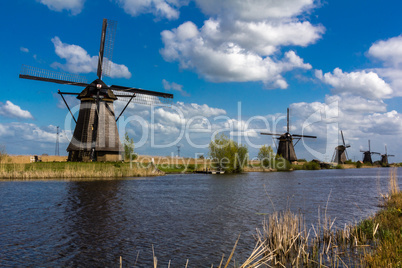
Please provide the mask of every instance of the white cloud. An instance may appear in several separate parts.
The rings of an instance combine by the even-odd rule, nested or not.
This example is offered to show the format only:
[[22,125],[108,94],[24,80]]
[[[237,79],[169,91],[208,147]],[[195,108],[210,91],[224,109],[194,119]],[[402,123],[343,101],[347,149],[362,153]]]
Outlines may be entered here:
[[378,75],[378,74],[372,71],[367,72],[366,70],[347,73],[336,67],[332,73],[328,73],[322,74],[322,71],[316,71],[316,77],[325,83],[331,85],[334,93],[348,93],[354,95],[361,96],[370,99],[378,99],[389,98],[393,92],[392,88],[382,79]]
[[72,15],[76,15],[80,13],[82,11],[85,0],[36,0],[45,5],[51,10],[60,12],[64,10],[70,11]]
[[33,118],[32,114],[28,111],[27,110],[23,110],[18,106],[14,104],[10,101],[6,101],[6,103],[4,104],[0,102],[0,115],[7,117],[13,118],[26,119],[33,119]]
[[364,132],[374,133],[382,135],[393,135],[400,136],[402,133],[402,115],[393,109],[392,111],[385,113],[375,113],[368,116],[367,121],[370,123],[363,127]]
[[261,81],[269,88],[279,87],[283,89],[289,86],[281,74],[296,69],[311,69],[310,65],[305,63],[294,51],[286,51],[281,58],[280,48],[287,46],[300,46],[304,47],[314,43],[324,34],[324,27],[312,25],[309,21],[301,21],[297,16],[313,7],[313,0],[294,0],[278,1],[256,0],[246,1],[234,0],[210,1],[196,1],[206,15],[214,16],[205,21],[203,26],[199,28],[192,22],[188,21],[171,30],[165,30],[161,34],[164,47],[160,52],[166,61],[178,61],[181,68],[193,70],[206,79],[215,82],[238,82]]
[[203,12],[208,15],[215,15],[224,14],[227,16],[232,16],[241,20],[251,21],[260,20],[267,18],[278,19],[296,16],[314,7],[314,0],[283,0],[279,1],[275,0],[250,0],[246,1],[242,0],[196,0],[197,5],[200,6]]
[[137,16],[145,13],[150,13],[157,17],[164,18],[171,20],[178,19],[180,13],[178,9],[183,5],[185,5],[189,2],[186,0],[116,0],[126,13],[132,16]]
[[[55,146],[57,135],[56,126],[51,125],[43,127],[40,127],[32,123],[11,122],[13,123],[0,123],[0,144],[6,144],[8,153],[13,154],[41,154],[43,153],[54,154]],[[69,141],[67,137],[67,131],[60,129],[59,135],[60,149],[60,154],[65,154],[64,148],[66,148]]]
[[172,90],[180,92],[181,95],[184,96],[189,96],[191,95],[187,92],[183,90],[183,86],[174,82],[170,82],[164,79],[162,81],[163,86],[165,90]]
[[304,47],[316,42],[324,32],[323,26],[314,26],[309,22],[292,21],[288,22],[271,22],[266,20],[257,22],[233,21],[228,22],[220,19],[208,19],[204,24],[201,30],[205,39],[217,46],[229,40],[248,50],[252,51],[261,55],[271,55],[275,52],[282,46],[287,46],[291,45]]
[[370,48],[368,52],[368,55],[376,59],[381,60],[384,66],[383,67],[372,69],[377,73],[383,77],[389,82],[392,87],[394,91],[393,96],[402,96],[402,35],[390,38],[386,40],[381,40],[374,43]]
[[196,70],[200,75],[213,82],[233,82],[262,81],[268,85],[273,84],[278,85],[282,88],[286,88],[287,84],[281,75],[282,72],[289,71],[296,68],[309,69],[312,67],[308,64],[304,64],[302,59],[300,58],[292,51],[285,53],[285,57],[280,61],[275,61],[268,57],[263,57],[254,52],[245,49],[233,42],[226,42],[222,43],[218,46],[210,46],[210,42],[197,28],[192,22],[186,22],[176,29],[162,32],[162,39],[165,45],[161,52],[166,61],[179,61],[181,68]]
[[25,52],[23,53],[28,53],[29,51],[29,49],[24,47],[20,47],[20,51]]
[[[65,71],[73,73],[91,73],[89,72],[97,73],[98,56],[90,56],[86,50],[81,47],[77,45],[72,45],[64,43],[57,36],[52,39],[55,49],[55,53],[61,58],[66,60],[66,63],[64,64],[56,62],[51,65],[56,68],[59,68]],[[127,79],[131,77],[131,73],[125,65],[122,65],[111,62],[111,66],[110,77],[115,78],[122,77]]]
[[384,41],[382,40],[375,42],[370,48],[368,52],[369,55],[378,59],[383,60],[386,66],[393,66],[391,67],[402,69],[402,35],[394,37]]

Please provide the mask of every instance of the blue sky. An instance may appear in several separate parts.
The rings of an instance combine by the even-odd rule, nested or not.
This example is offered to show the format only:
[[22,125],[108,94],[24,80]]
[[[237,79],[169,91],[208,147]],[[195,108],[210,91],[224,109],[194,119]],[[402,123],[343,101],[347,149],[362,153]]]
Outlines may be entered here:
[[[402,119],[401,113],[402,79],[402,21],[400,15],[401,1],[373,1],[253,0],[247,1],[235,0],[85,0],[17,0],[1,2],[0,12],[4,22],[0,27],[2,31],[1,68],[2,93],[0,99],[0,144],[5,144],[9,154],[55,154],[56,126],[62,128],[60,153],[64,155],[71,129],[67,127],[71,119],[56,90],[79,92],[80,88],[17,78],[22,64],[53,70],[85,75],[90,81],[96,78],[96,62],[99,46],[102,19],[107,18],[118,22],[113,58],[115,69],[112,76],[103,78],[106,83],[174,93],[174,108],[154,107],[132,104],[124,114],[127,123],[119,127],[130,134],[137,144],[136,151],[141,154],[164,155],[177,154],[176,145],[181,145],[181,155],[192,157],[197,153],[208,153],[207,145],[214,133],[224,132],[240,142],[249,144],[250,156],[255,157],[261,144],[272,144],[272,138],[258,134],[262,129],[283,133],[285,109],[290,106],[292,132],[318,136],[317,140],[306,140],[297,145],[296,150],[300,158],[329,160],[338,141],[337,129],[343,129],[347,143],[352,144],[348,155],[354,160],[362,159],[359,150],[367,148],[367,139],[371,140],[372,150],[384,153],[384,145],[388,144],[388,153],[397,155],[392,161],[402,161],[401,149]],[[114,105],[118,112],[124,105],[120,102]],[[77,100],[69,99],[73,107]]]

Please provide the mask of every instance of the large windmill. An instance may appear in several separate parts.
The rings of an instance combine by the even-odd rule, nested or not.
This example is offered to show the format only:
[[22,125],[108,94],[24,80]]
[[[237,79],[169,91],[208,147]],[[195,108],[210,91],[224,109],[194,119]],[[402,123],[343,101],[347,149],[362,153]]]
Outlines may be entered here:
[[[19,76],[21,78],[85,87],[81,93],[65,92],[58,91],[76,123],[76,125],[72,139],[67,149],[69,153],[68,161],[117,161],[121,160],[121,145],[116,123],[129,104],[133,102],[144,104],[161,104],[172,105],[173,94],[146,90],[130,87],[119,86],[115,85],[109,86],[102,81],[102,75],[110,75],[111,65],[116,27],[116,22],[105,19],[103,21],[99,54],[97,73],[98,78],[89,84],[87,83],[85,78],[78,75],[56,72],[23,65],[21,72]],[[63,95],[76,95],[80,102],[80,107],[78,119],[76,120],[67,103]],[[113,102],[119,99],[127,101],[125,107],[117,117],[115,116]]]
[[388,157],[392,157],[396,156],[394,155],[387,154],[387,145],[385,145],[385,154],[381,154],[381,163],[386,166],[388,166],[389,162],[388,164]]
[[335,163],[341,164],[345,163],[346,160],[347,162],[348,157],[346,149],[352,146],[348,145],[350,144],[345,144],[345,142],[342,130],[341,129],[342,144],[337,146],[335,149],[333,157],[332,162],[337,162]]
[[381,154],[377,152],[373,152],[371,151],[370,140],[368,140],[368,151],[361,150],[359,151],[363,153],[363,163],[368,163],[372,164],[373,162],[371,156],[372,154],[376,154],[380,155]]
[[[295,134],[290,134],[290,132],[289,107],[287,110],[287,132],[283,134],[271,133],[259,133],[262,135],[280,136],[276,138],[280,141],[279,142],[277,149],[277,155],[279,155],[290,162],[297,161],[297,159],[294,148],[300,140],[302,138],[317,138],[316,136],[312,136]],[[293,144],[293,140],[297,140],[296,144]]]

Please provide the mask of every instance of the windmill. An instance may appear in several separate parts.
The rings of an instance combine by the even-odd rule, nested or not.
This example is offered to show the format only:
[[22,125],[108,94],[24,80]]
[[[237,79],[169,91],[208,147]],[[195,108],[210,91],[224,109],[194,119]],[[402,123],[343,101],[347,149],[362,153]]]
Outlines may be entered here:
[[[71,114],[76,124],[72,140],[67,148],[69,161],[121,161],[121,145],[116,123],[125,110],[131,102],[143,104],[160,104],[171,105],[173,100],[173,94],[146,90],[137,88],[114,85],[108,86],[102,80],[103,75],[110,75],[111,65],[116,27],[116,22],[111,20],[103,19],[100,47],[98,60],[97,73],[98,78],[89,84],[86,82],[86,78],[78,75],[62,73],[23,65],[19,77],[21,78],[84,87],[80,93],[57,91],[60,95]],[[63,95],[76,95],[80,102],[80,106],[78,119],[75,118]],[[115,116],[113,102],[119,99],[127,102],[118,117]]]
[[[289,111],[289,107],[287,110],[287,132],[283,134],[269,133],[259,133],[262,135],[280,136],[276,138],[279,140],[279,144],[277,150],[277,155],[279,155],[290,162],[297,161],[297,159],[294,148],[300,140],[302,138],[318,138],[315,136],[302,135],[294,134],[290,134]],[[293,139],[297,140],[296,144],[293,145]]]
[[381,154],[381,163],[386,166],[388,166],[389,162],[388,164],[388,157],[393,157],[396,155],[391,155],[387,154],[387,145],[385,145],[385,154]]
[[350,144],[345,144],[345,142],[342,130],[341,129],[342,144],[336,147],[334,153],[333,157],[332,162],[338,162],[336,163],[341,164],[345,163],[346,160],[347,162],[348,157],[346,149],[352,146],[348,145]]
[[363,163],[368,163],[372,164],[373,162],[371,156],[372,154],[376,154],[380,155],[380,153],[376,152],[371,152],[370,140],[368,140],[368,149],[369,147],[368,151],[360,150],[360,152],[363,152]]

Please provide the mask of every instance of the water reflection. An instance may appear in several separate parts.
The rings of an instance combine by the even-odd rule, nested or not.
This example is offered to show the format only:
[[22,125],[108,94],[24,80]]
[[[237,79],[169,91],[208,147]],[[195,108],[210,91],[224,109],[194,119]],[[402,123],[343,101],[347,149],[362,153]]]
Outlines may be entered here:
[[97,266],[100,262],[106,265],[114,264],[118,263],[118,255],[106,257],[111,253],[110,249],[121,254],[120,245],[115,239],[121,236],[121,231],[120,227],[124,221],[120,215],[124,215],[121,204],[122,200],[119,196],[119,190],[121,181],[86,181],[72,182],[68,183],[67,198],[65,206],[64,214],[62,218],[64,231],[62,239],[56,248],[59,256],[67,262],[69,266]]

